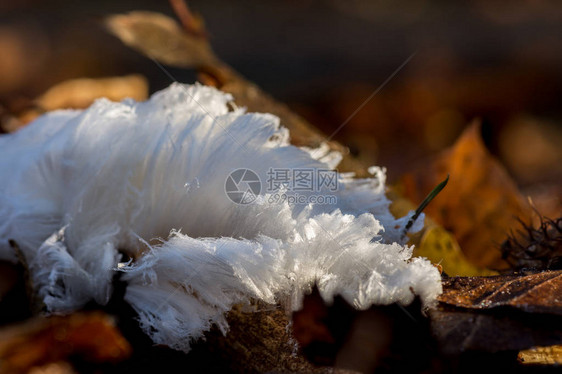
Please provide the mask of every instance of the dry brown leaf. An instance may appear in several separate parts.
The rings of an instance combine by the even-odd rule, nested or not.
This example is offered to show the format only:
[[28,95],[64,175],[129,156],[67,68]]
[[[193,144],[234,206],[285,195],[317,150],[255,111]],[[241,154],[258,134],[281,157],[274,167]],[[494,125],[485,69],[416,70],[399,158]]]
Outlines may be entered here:
[[89,107],[96,99],[102,98],[106,98],[112,101],[119,101],[127,98],[131,98],[140,101],[146,100],[148,96],[148,81],[141,75],[134,74],[125,76],[92,79],[88,78],[73,79],[61,82],[52,87],[32,102],[29,102],[25,108],[17,113],[7,113],[1,120],[0,127],[6,132],[13,132],[29,123],[45,112],[60,109],[81,109]]
[[524,275],[520,274],[485,277],[448,278],[443,281],[443,293],[439,298],[440,306],[430,312],[433,335],[439,340],[443,353],[456,355],[468,351],[475,351],[491,353],[503,351],[517,351],[539,346],[548,346],[558,344],[562,341],[562,332],[560,321],[562,314],[562,271],[546,271],[544,272]]
[[[518,351],[537,346],[546,346],[560,343],[562,339],[562,333],[559,316],[541,316],[525,313],[503,313],[498,310],[493,313],[488,313],[478,310],[440,307],[430,311],[432,333],[438,341],[443,354],[457,355],[466,352],[473,352],[492,353],[504,351]],[[487,357],[485,364],[488,364],[491,357]],[[464,368],[463,372],[472,372]],[[476,365],[481,367],[482,362]]]
[[520,274],[485,277],[454,277],[443,280],[443,293],[439,298],[440,302],[451,306],[472,309],[488,309],[502,307],[515,308],[525,312],[536,313],[547,313],[562,316],[562,271],[546,271],[525,275]]
[[451,148],[445,151],[434,160],[427,170],[420,170],[414,174],[404,177],[405,195],[413,201],[420,201],[437,184],[450,174],[449,184],[427,208],[425,212],[445,228],[455,235],[464,253],[471,262],[482,267],[506,268],[506,264],[501,259],[500,245],[510,231],[518,226],[516,216],[526,220],[531,215],[529,206],[501,164],[486,150],[480,135],[480,125],[478,121],[474,121]]
[[148,96],[148,84],[146,78],[137,74],[125,76],[91,79],[85,78],[68,80],[60,83],[52,87],[40,96],[36,101],[40,108],[45,111],[49,111],[68,108],[77,109],[87,108],[98,98],[104,97],[112,101],[119,101],[125,98],[130,98],[140,101],[146,100]]
[[56,316],[48,318],[37,317],[20,324],[8,326],[0,330],[0,357],[2,373],[24,373],[34,366],[44,365],[48,363],[62,361],[71,356],[77,355],[89,361],[101,363],[106,362],[114,362],[122,360],[129,356],[132,348],[115,327],[112,318],[100,312],[91,312],[89,313],[78,313],[64,317]]
[[42,366],[34,367],[29,370],[28,374],[76,374],[76,372],[71,365],[67,362],[53,362],[55,363],[50,363]]
[[562,345],[553,345],[555,346],[541,347],[536,347],[526,350],[520,351],[518,355],[518,361],[523,364],[542,365],[554,365],[552,364],[562,365]]
[[214,64],[216,59],[206,38],[185,32],[175,20],[160,13],[144,11],[134,11],[123,15],[113,15],[106,18],[106,24],[109,30],[123,42],[130,47],[149,57],[168,65],[184,68],[198,68],[204,65]]

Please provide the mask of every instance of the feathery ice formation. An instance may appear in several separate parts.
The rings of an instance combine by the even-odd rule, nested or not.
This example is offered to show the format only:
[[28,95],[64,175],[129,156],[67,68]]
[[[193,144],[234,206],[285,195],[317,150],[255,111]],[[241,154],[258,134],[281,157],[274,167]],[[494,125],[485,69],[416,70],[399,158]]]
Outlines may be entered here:
[[[233,305],[258,300],[272,304],[286,299],[288,308],[299,309],[302,296],[315,282],[327,302],[340,293],[356,308],[368,308],[371,304],[410,303],[416,294],[429,307],[441,291],[440,274],[426,259],[412,258],[412,250],[401,242],[400,235],[409,216],[397,220],[388,212],[384,171],[374,166],[371,179],[353,179],[351,175],[339,173],[336,191],[321,190],[302,194],[331,194],[338,200],[333,204],[292,204],[271,200],[272,192],[263,189],[253,204],[236,204],[225,194],[225,180],[233,170],[244,168],[255,172],[263,184],[272,168],[317,170],[334,169],[341,156],[322,149],[312,150],[289,145],[287,129],[280,127],[278,118],[268,114],[245,113],[243,109],[229,111],[231,96],[206,86],[174,84],[144,102],[99,100],[85,111],[58,111],[46,114],[18,132],[0,137],[0,258],[15,260],[8,239],[15,240],[26,257],[36,291],[49,312],[70,312],[93,300],[103,306],[112,295],[112,280],[116,272],[124,272],[122,279],[128,283],[125,298],[139,314],[140,324],[155,342],[188,352],[191,341],[198,338],[214,324],[227,331],[225,314]],[[413,228],[419,230],[422,219]]]

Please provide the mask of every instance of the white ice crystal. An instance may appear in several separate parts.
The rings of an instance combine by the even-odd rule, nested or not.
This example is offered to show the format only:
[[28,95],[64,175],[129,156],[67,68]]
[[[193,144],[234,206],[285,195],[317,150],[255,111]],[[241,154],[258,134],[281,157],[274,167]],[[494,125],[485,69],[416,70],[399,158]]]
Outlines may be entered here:
[[[337,202],[292,204],[277,199],[280,194],[295,195],[289,190],[268,191],[264,185],[272,168],[315,171],[333,168],[341,157],[324,149],[312,150],[290,146],[288,130],[279,126],[279,118],[268,114],[245,113],[243,109],[229,111],[230,96],[207,86],[174,84],[143,102],[125,101],[118,103],[100,100],[84,111],[59,111],[46,114],[18,132],[0,137],[0,258],[14,259],[8,239],[16,240],[27,260],[36,290],[50,312],[69,312],[92,300],[104,305],[112,295],[112,280],[117,272],[124,272],[122,279],[128,283],[125,298],[139,314],[140,324],[155,342],[184,350],[214,324],[227,331],[225,313],[236,304],[259,300],[270,304],[284,301],[288,308],[299,309],[302,296],[315,283],[326,301],[339,294],[357,308],[368,308],[371,304],[410,303],[417,294],[428,307],[441,291],[440,274],[427,260],[412,257],[412,250],[399,240],[408,216],[396,220],[389,212],[385,189],[384,170],[372,167],[373,178],[357,179],[339,174],[337,188],[301,192],[301,196],[335,196]],[[225,192],[225,182],[231,171],[244,168],[255,172],[262,183],[261,192],[251,204],[235,204]],[[127,264],[121,263],[124,255],[131,259]]]

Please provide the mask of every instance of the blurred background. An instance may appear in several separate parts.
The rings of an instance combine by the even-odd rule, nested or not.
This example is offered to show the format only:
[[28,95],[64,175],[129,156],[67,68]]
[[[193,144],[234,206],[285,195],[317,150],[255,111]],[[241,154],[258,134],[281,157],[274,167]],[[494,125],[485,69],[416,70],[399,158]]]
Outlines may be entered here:
[[[212,45],[219,56],[249,79],[302,115],[327,134],[332,134],[410,55],[415,54],[408,64],[347,123],[334,137],[365,163],[386,166],[391,182],[452,144],[470,120],[481,117],[483,136],[488,149],[501,160],[524,193],[539,188],[560,196],[562,172],[562,4],[555,1],[513,1],[507,6],[499,2],[482,0],[462,1],[411,1],[261,0],[241,1],[219,0],[191,0],[189,6],[204,17]],[[137,73],[147,77],[150,92],[165,88],[171,81],[153,62],[127,47],[104,30],[101,21],[108,14],[140,10],[151,10],[174,16],[167,1],[42,1],[36,0],[2,1],[0,6],[0,103],[2,113],[16,113],[54,84],[71,78],[86,77],[94,78]],[[169,67],[172,75],[182,82],[194,82],[195,72]]]

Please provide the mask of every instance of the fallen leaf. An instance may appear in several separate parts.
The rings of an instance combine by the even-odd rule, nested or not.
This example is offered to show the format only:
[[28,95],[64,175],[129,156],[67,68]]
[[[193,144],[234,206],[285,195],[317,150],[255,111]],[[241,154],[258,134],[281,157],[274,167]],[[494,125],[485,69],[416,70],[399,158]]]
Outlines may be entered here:
[[119,15],[112,15],[106,18],[106,25],[110,32],[119,38],[123,43],[147,56],[168,65],[184,68],[198,68],[202,66],[216,63],[216,58],[206,38],[201,36],[185,32],[175,20],[160,13],[145,11],[134,11],[127,14]]
[[129,344],[115,327],[112,318],[100,312],[91,312],[89,313],[78,313],[64,317],[58,316],[47,318],[37,317],[17,325],[11,325],[0,330],[0,357],[2,373],[25,373],[32,367],[65,360],[71,356],[78,356],[88,361],[99,363],[121,361],[131,354],[131,348]]
[[[485,361],[488,368],[491,360],[505,371],[506,365],[511,365],[508,371],[512,371],[517,352],[539,346],[550,346],[558,344],[562,341],[562,330],[560,321],[562,314],[562,300],[561,296],[562,271],[546,271],[541,273],[504,275],[488,277],[459,277],[444,279],[443,284],[443,293],[439,299],[439,307],[430,311],[432,333],[439,343],[442,354],[455,356],[469,354],[468,359],[469,368],[463,367],[463,372],[470,372],[480,366],[475,354]],[[495,356],[496,352],[508,352],[507,356]]]
[[439,307],[430,311],[432,332],[438,341],[444,354],[457,355],[472,352],[488,353],[526,350],[538,346],[549,346],[559,344],[562,339],[562,330],[560,322],[562,314],[562,271],[547,271],[538,273],[505,275],[486,277],[457,277],[445,279],[443,283],[443,293],[439,298]]
[[29,370],[28,374],[75,374],[77,373],[68,362],[56,362],[54,363],[50,363],[42,366],[34,367]]
[[467,260],[458,243],[453,235],[440,226],[434,225],[429,225],[424,231],[419,243],[414,250],[415,256],[428,258],[431,261],[442,266],[445,273],[450,276],[487,276],[497,274],[497,272],[483,268],[477,267]]
[[142,75],[135,74],[126,76],[92,79],[84,78],[65,81],[53,86],[39,97],[35,102],[45,111],[49,111],[68,108],[81,109],[89,107],[96,99],[104,97],[112,101],[119,101],[125,98],[130,98],[140,101],[146,100],[148,96],[148,84],[146,79]]
[[469,309],[489,309],[501,307],[515,308],[525,312],[534,313],[547,313],[562,316],[562,271],[545,271],[526,275],[519,274],[484,277],[454,277],[443,280],[443,292],[439,299],[442,304]]
[[[496,275],[497,272],[475,266],[466,258],[453,234],[445,229],[429,217],[426,216],[423,229],[418,233],[410,236],[409,244],[415,246],[413,255],[419,257],[424,257],[430,260],[432,263],[440,265],[445,273],[450,276],[475,276]],[[401,195],[397,188],[391,188],[387,194],[392,203],[389,209],[395,217],[400,217],[406,215],[409,211],[417,209],[415,205],[409,200]],[[438,196],[435,200],[441,198]]]
[[414,202],[419,201],[438,183],[450,174],[449,184],[424,212],[446,229],[454,234],[467,258],[473,263],[481,267],[506,268],[507,264],[501,258],[499,247],[508,233],[518,225],[516,218],[526,219],[531,216],[530,208],[519,192],[516,186],[503,167],[486,149],[480,135],[480,124],[475,120],[465,131],[453,146],[438,156],[430,165],[427,170],[420,170],[403,178],[404,195]]
[[518,355],[518,361],[524,364],[543,365],[554,365],[552,364],[562,365],[562,345],[553,345],[555,346],[541,347],[536,347],[526,350],[520,351]]
[[[559,316],[543,315],[539,317],[535,314],[521,312],[516,310],[497,310],[493,312],[474,309],[453,308],[441,306],[430,311],[432,333],[439,343],[441,352],[446,355],[457,355],[470,352],[492,353],[510,351],[514,352],[513,358],[514,362],[518,351],[538,346],[546,346],[558,344],[562,341],[562,333]],[[476,363],[475,366],[488,365],[490,360],[494,359],[494,355],[489,355],[480,363]],[[462,372],[472,372],[464,367]]]
[[96,99],[105,98],[114,101],[120,101],[126,98],[130,98],[140,101],[146,100],[148,96],[148,82],[143,76],[136,74],[124,76],[91,79],[85,78],[73,79],[61,82],[50,88],[35,100],[31,101],[22,109],[16,113],[6,113],[0,122],[0,128],[6,132],[13,132],[29,123],[45,112],[60,109],[83,109],[89,107]]

